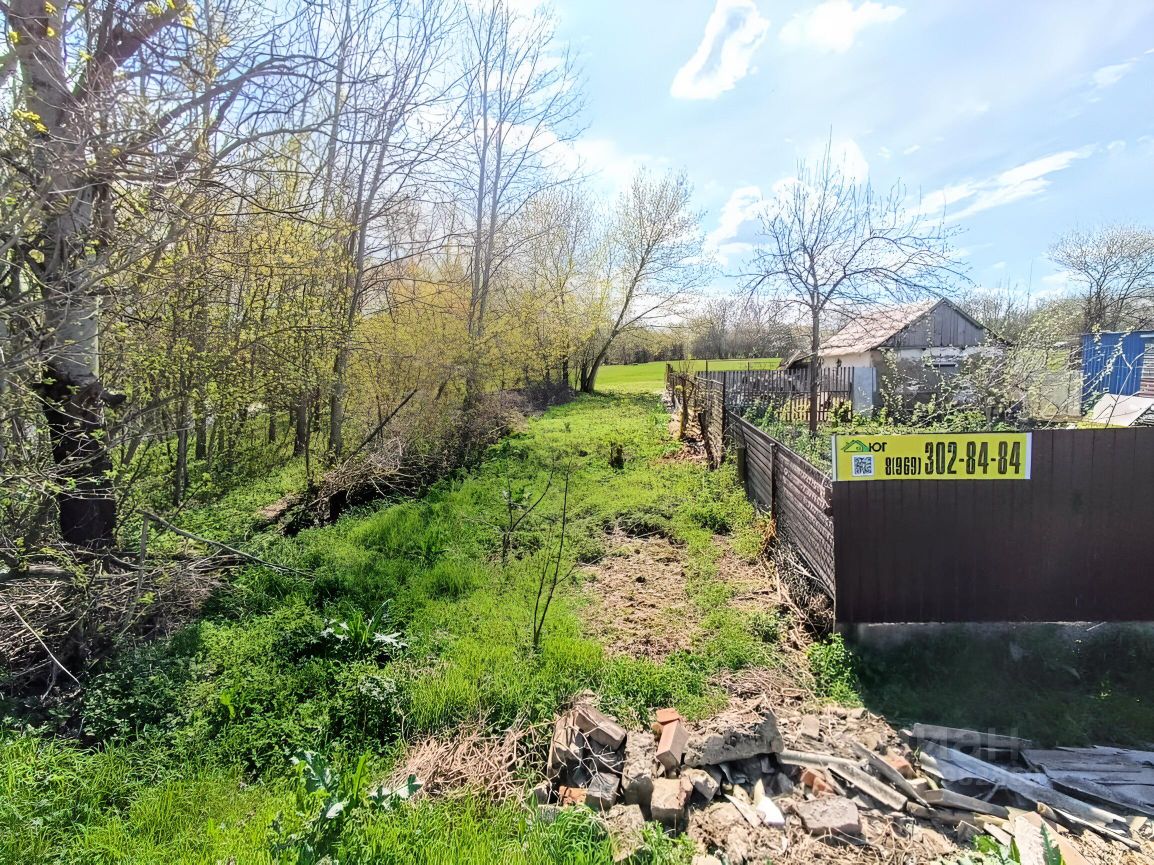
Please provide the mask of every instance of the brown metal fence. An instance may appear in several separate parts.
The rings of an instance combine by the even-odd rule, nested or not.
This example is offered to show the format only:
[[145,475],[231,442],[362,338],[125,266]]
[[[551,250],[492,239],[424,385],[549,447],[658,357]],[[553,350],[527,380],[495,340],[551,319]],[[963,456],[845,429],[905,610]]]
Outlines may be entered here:
[[[775,517],[778,534],[795,547],[822,588],[833,598],[838,623],[1030,621],[1154,621],[1154,429],[1033,430],[1030,480],[922,480],[831,483],[830,477],[791,449],[731,411],[717,412],[716,400],[728,397],[723,379],[708,385],[669,372],[670,394],[690,393],[689,414],[705,421],[713,449],[722,430],[751,500]],[[714,402],[703,412],[706,391]]]
[[1081,430],[1039,430],[1032,432],[1032,467],[1030,480],[998,481],[895,481],[833,484],[833,510],[836,533],[836,615],[839,622],[1106,621],[1154,621],[1154,429]]
[[831,505],[831,478],[785,445],[731,412],[728,419],[731,443],[737,451],[737,466],[749,496],[757,505],[774,517],[778,535],[793,544],[811,570],[821,588],[832,598],[835,586],[834,527]]

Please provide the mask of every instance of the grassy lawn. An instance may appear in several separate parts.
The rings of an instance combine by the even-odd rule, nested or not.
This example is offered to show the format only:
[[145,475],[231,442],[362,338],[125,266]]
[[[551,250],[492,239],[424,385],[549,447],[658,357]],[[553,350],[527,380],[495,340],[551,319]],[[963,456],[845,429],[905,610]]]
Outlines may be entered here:
[[852,650],[862,698],[869,709],[885,715],[893,725],[920,722],[1017,735],[1037,740],[1044,746],[1117,745],[1147,749],[1154,740],[1154,632],[1142,626],[1102,627],[1073,638],[1054,625],[1020,625],[1013,633],[985,634],[978,631],[946,627],[893,647],[860,647]]
[[[659,361],[648,363],[624,365],[604,365],[599,372],[597,383],[598,390],[628,393],[648,393],[660,391],[664,385],[666,361]],[[703,371],[707,365],[710,370],[759,369],[777,369],[780,363],[781,358],[762,358],[758,359],[723,360],[692,360],[693,371]],[[674,363],[675,368],[680,369],[681,363]]]
[[[612,862],[609,844],[588,814],[576,811],[552,823],[534,822],[519,802],[493,803],[476,796],[429,800],[383,812],[353,798],[336,822],[322,820],[324,792],[308,791],[290,759],[306,750],[321,754],[342,779],[363,777],[376,784],[396,768],[408,742],[478,724],[495,733],[518,721],[544,725],[575,692],[592,688],[605,709],[636,725],[656,706],[675,705],[691,719],[716,709],[722,697],[714,678],[725,670],[774,662],[773,638],[718,574],[719,538],[746,560],[759,554],[762,540],[751,508],[730,467],[710,473],[697,462],[668,459],[679,447],[668,435],[668,417],[651,396],[586,397],[550,410],[493,448],[482,465],[436,484],[425,497],[362,508],[336,523],[288,538],[270,532],[238,540],[303,573],[286,575],[259,568],[244,569],[207,606],[201,619],[168,638],[125,651],[90,680],[82,703],[60,710],[69,730],[84,729],[84,742],[7,718],[0,727],[0,862],[92,863],[315,862],[300,850],[328,846],[344,862]],[[541,561],[561,509],[561,466],[570,465],[567,565],[600,560],[610,528],[664,536],[679,549],[696,626],[688,646],[659,660],[608,653],[584,625],[588,602],[580,569],[559,586],[538,650],[530,642]],[[286,473],[232,492],[218,502],[211,520],[184,515],[199,531],[248,534],[253,510],[282,495],[291,480]],[[551,473],[554,486],[516,535],[507,565],[500,559],[504,499],[539,495]],[[689,862],[685,846],[654,838],[652,862]],[[398,632],[404,645],[378,642],[373,634]],[[612,469],[609,456],[620,447],[625,467]]]

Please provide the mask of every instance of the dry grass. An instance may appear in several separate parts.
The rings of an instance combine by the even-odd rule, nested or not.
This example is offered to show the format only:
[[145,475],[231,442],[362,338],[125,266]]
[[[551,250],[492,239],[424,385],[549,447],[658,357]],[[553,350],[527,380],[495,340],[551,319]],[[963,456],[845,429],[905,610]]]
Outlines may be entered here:
[[67,684],[81,668],[115,645],[120,638],[128,634],[147,637],[165,633],[190,620],[220,582],[222,569],[236,565],[239,561],[228,553],[159,564],[142,571],[126,563],[109,564],[102,560],[31,566],[25,573],[9,577],[0,590],[0,665],[11,683],[30,689],[46,681],[48,691],[58,684]]
[[401,766],[390,778],[389,785],[400,785],[412,774],[422,783],[421,793],[433,796],[465,791],[479,793],[494,801],[500,802],[522,794],[524,782],[516,773],[528,754],[533,737],[531,729],[518,722],[500,735],[487,734],[480,723],[458,729],[447,737],[429,737],[411,746]]

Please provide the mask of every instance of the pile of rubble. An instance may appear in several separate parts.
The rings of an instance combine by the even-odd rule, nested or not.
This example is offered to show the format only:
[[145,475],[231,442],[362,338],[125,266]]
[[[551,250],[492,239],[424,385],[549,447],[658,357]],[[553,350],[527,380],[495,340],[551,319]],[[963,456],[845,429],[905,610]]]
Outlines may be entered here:
[[598,811],[611,837],[617,861],[626,861],[642,848],[645,821],[656,821],[672,833],[685,833],[697,843],[697,865],[773,861],[842,861],[839,853],[866,853],[874,861],[923,862],[958,853],[981,833],[1020,850],[1059,846],[1066,864],[1149,862],[1139,850],[1150,851],[1149,826],[1077,800],[1039,781],[1036,776],[1004,769],[942,743],[964,746],[990,757],[990,736],[958,743],[958,731],[918,726],[898,734],[864,710],[830,709],[819,715],[786,710],[780,720],[762,698],[733,701],[725,712],[701,724],[689,724],[673,709],[658,709],[650,731],[628,731],[585,699],[556,720],[548,758],[547,777],[533,792],[544,813],[555,807],[586,806]]

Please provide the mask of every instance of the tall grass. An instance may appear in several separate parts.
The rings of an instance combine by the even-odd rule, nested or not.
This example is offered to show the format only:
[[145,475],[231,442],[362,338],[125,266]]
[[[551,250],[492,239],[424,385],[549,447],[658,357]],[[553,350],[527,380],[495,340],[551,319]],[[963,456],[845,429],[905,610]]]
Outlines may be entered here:
[[[518,719],[544,722],[575,692],[591,687],[624,720],[640,724],[654,706],[675,704],[692,718],[716,708],[722,696],[711,682],[719,670],[772,661],[773,645],[762,640],[746,614],[728,606],[730,591],[718,574],[718,533],[743,554],[756,556],[761,544],[750,507],[730,468],[711,473],[694,463],[661,459],[678,449],[668,436],[668,418],[652,398],[602,396],[554,408],[500,444],[475,471],[443,480],[419,500],[389,503],[347,514],[339,523],[286,538],[269,533],[248,542],[310,577],[247,568],[210,604],[205,617],[171,638],[123,653],[95,674],[69,725],[96,739],[84,744],[10,726],[0,760],[0,861],[141,862],[267,861],[267,830],[273,815],[290,807],[289,758],[303,748],[325,753],[338,769],[369,752],[380,775],[395,761],[406,739],[482,720],[496,731]],[[559,587],[536,651],[532,645],[536,558],[562,508],[554,490],[517,530],[507,566],[501,566],[501,521],[509,473],[519,487],[538,491],[559,462],[571,464],[566,562],[594,560],[604,552],[604,533],[614,524],[662,531],[684,550],[689,595],[700,611],[701,630],[692,649],[659,662],[613,657],[585,634],[580,570]],[[495,807],[469,799],[410,807],[350,824],[348,843],[384,862],[609,862],[607,844],[582,815],[566,815],[551,825],[530,821],[518,805]],[[211,521],[215,531],[247,533],[255,509],[284,493],[283,477],[230,492]],[[370,627],[402,632],[405,649],[376,652]],[[332,635],[338,622],[356,623],[358,648]],[[659,862],[684,858],[678,848],[655,841]],[[608,457],[620,448],[625,467],[613,469]]]

